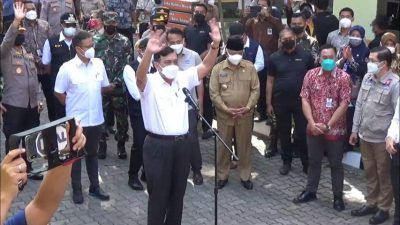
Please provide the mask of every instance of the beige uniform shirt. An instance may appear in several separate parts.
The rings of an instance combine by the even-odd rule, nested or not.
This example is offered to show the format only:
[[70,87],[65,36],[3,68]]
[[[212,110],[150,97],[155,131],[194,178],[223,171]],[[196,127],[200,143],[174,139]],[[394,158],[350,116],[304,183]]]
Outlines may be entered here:
[[48,22],[50,27],[50,37],[52,36],[60,33],[62,29],[60,21],[60,17],[65,13],[71,13],[75,14],[75,8],[73,0],[42,0],[42,5],[40,19],[44,20]]
[[27,108],[29,104],[32,108],[37,106],[38,102],[38,90],[39,86],[36,68],[33,55],[29,53],[22,47],[22,53],[13,46],[17,35],[17,28],[11,25],[5,36],[0,48],[1,56],[1,70],[4,80],[4,86],[2,103],[17,107]]
[[80,0],[81,7],[81,11],[83,15],[84,16],[89,18],[93,10],[105,10],[105,5],[103,0]]
[[210,96],[212,101],[215,106],[218,120],[224,120],[229,125],[233,125],[235,121],[233,120],[231,115],[228,112],[228,108],[232,108],[249,107],[251,110],[242,117],[249,117],[253,116],[255,106],[259,97],[259,88],[260,86],[258,77],[254,65],[250,62],[246,60],[242,60],[239,64],[239,69],[232,69],[229,65],[228,61],[225,60],[214,66],[211,74],[210,85]]

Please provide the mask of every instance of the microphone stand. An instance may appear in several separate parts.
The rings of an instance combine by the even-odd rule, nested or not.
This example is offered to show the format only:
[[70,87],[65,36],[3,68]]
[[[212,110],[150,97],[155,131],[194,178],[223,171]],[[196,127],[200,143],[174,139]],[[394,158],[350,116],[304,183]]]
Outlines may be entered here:
[[[217,219],[218,217],[218,188],[217,167],[217,139],[224,145],[225,149],[229,151],[233,157],[234,159],[239,160],[239,159],[234,153],[230,147],[226,144],[220,135],[219,135],[217,130],[213,128],[212,127],[204,117],[199,112],[199,108],[196,102],[194,102],[190,95],[186,97],[185,102],[186,102],[194,108],[201,119],[207,126],[208,127],[212,130],[214,138],[214,155],[215,153],[214,162],[215,169],[214,171],[215,175],[214,184],[214,215],[215,225],[219,224]],[[186,92],[185,95],[187,95]]]

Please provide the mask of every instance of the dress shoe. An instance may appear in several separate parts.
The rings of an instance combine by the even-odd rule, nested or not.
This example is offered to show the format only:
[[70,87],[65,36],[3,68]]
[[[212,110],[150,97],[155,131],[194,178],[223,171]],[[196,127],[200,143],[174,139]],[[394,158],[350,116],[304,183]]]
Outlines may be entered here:
[[303,191],[302,193],[293,200],[293,203],[297,204],[309,202],[317,199],[316,194],[317,193],[313,193],[308,191]]
[[127,159],[127,154],[125,148],[125,142],[118,142],[117,147],[118,145],[118,158],[121,159]]
[[342,197],[338,197],[334,196],[333,208],[337,211],[339,211],[339,212],[344,210],[345,209],[345,205]]
[[373,224],[374,225],[383,223],[387,220],[389,219],[389,213],[388,211],[378,210],[378,212],[373,216],[369,219],[369,224]]
[[280,169],[279,171],[281,175],[287,175],[291,169],[291,164],[284,164]]
[[376,206],[372,206],[364,205],[363,206],[357,209],[351,211],[351,215],[355,217],[359,217],[364,216],[371,214],[374,214],[378,212],[378,208]]
[[208,139],[212,137],[213,135],[213,133],[211,129],[206,130],[208,131],[203,132],[202,137],[202,139]]
[[72,199],[73,197],[73,202],[76,204],[82,204],[84,200],[83,197],[82,191],[81,189],[79,190],[73,190],[73,194]]
[[142,168],[141,177],[140,175],[140,180],[143,180],[141,181],[146,182],[147,181],[145,173],[143,169]]
[[97,198],[102,201],[108,201],[110,198],[110,196],[100,188],[96,189],[98,190],[89,190],[89,195]]
[[99,143],[98,158],[99,159],[105,159],[106,157],[106,153],[107,145],[106,141],[101,140]]
[[203,177],[200,171],[195,171],[197,172],[193,172],[193,183],[196,185],[202,185],[203,183]]
[[217,185],[218,189],[221,189],[225,187],[228,182],[228,180],[218,180]]
[[39,173],[28,173],[28,179],[33,180],[43,180],[43,175]]
[[144,188],[139,179],[138,180],[138,176],[132,176],[134,177],[130,177],[128,181],[128,185],[134,190],[144,190]]
[[264,154],[265,158],[271,158],[275,156],[276,154],[276,152],[272,151],[271,151],[266,150],[265,152],[265,156]]
[[244,188],[246,188],[248,190],[252,190],[253,189],[253,185],[252,181],[248,180],[246,181],[241,181],[242,184]]

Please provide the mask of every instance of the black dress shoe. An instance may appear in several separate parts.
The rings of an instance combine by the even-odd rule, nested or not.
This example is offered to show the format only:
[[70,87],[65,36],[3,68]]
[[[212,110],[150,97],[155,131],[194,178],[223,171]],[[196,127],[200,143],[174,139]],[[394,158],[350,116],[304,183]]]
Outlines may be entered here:
[[213,133],[211,129],[208,130],[204,132],[203,131],[202,138],[203,139],[208,139],[212,137],[213,135]]
[[108,201],[110,198],[110,196],[100,188],[96,189],[98,190],[92,190],[94,191],[89,190],[89,195],[97,198],[102,201]]
[[39,173],[28,173],[27,177],[29,178],[27,179],[34,180],[43,180],[43,175]]
[[99,159],[105,159],[106,157],[106,153],[107,145],[105,141],[100,141],[99,143],[98,158]]
[[333,208],[337,211],[339,211],[339,212],[344,210],[345,209],[345,205],[342,197],[338,197],[334,196]]
[[276,154],[276,152],[272,151],[271,151],[266,150],[265,152],[265,156],[264,154],[265,158],[271,158],[275,156]]
[[355,217],[359,217],[377,213],[378,209],[376,206],[372,206],[364,205],[363,206],[357,209],[351,211],[351,215]]
[[144,182],[148,181],[147,180],[146,177],[145,172],[143,169],[140,177],[140,179]]
[[316,194],[317,193],[313,193],[308,191],[303,191],[302,193],[293,200],[293,203],[297,204],[309,202],[317,199]]
[[252,190],[253,189],[253,185],[252,181],[248,180],[246,181],[241,181],[242,184],[244,188],[246,188],[248,190]]
[[203,183],[203,177],[200,171],[196,171],[198,172],[193,172],[193,183],[196,185],[202,185]]
[[127,159],[127,154],[125,148],[125,142],[121,141],[120,140],[117,144],[118,152],[118,158],[121,159]]
[[220,189],[221,189],[225,187],[228,182],[228,180],[218,180],[217,186],[219,190]]
[[287,175],[291,169],[291,164],[284,164],[280,169],[279,171],[281,175]]
[[389,219],[389,213],[388,211],[378,210],[378,212],[373,216],[369,219],[369,224],[370,224],[374,225],[383,223],[387,220]]
[[128,184],[133,190],[144,190],[144,188],[139,179],[138,180],[138,176],[134,176],[130,178],[129,177]]
[[82,190],[73,190],[73,194],[72,199],[73,197],[73,202],[76,204],[82,204],[84,200],[83,197]]

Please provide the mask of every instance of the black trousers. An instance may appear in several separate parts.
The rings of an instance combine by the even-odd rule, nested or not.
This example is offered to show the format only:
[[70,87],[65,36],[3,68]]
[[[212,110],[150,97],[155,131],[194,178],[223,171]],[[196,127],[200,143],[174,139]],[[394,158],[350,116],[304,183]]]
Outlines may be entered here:
[[303,114],[301,107],[301,102],[296,104],[288,105],[274,105],[274,111],[276,116],[277,122],[278,134],[281,141],[281,156],[284,164],[291,164],[293,157],[293,153],[291,137],[292,123],[293,118],[295,125],[294,132],[296,135],[294,136],[299,155],[302,161],[303,166],[307,166],[308,162],[306,138],[306,130],[307,122]]
[[131,126],[133,134],[133,143],[131,149],[130,161],[128,174],[130,178],[134,176],[137,176],[140,169],[143,164],[143,146],[147,133],[144,124],[140,108],[140,102],[134,100],[129,97],[128,100],[128,106]]
[[[86,142],[85,149],[86,153],[85,160],[86,164],[86,168],[90,183],[89,191],[94,191],[98,190],[99,186],[98,171],[98,163],[97,152],[100,138],[102,130],[102,125],[97,125],[99,126],[85,127],[83,129],[83,133],[86,137]],[[71,174],[71,181],[73,190],[82,190],[81,177],[81,159],[73,163]]]
[[128,38],[132,46],[133,49],[134,40],[133,42],[133,35],[135,32],[135,30],[132,26],[131,28],[123,29],[118,28],[117,31],[119,33],[123,35]]
[[50,115],[55,115],[55,107],[53,103],[55,97],[54,94],[54,86],[52,86],[52,83],[50,75],[46,74],[40,75],[38,73],[38,79],[40,83],[46,100],[46,104],[48,112],[48,117],[50,121],[52,121],[56,118],[51,117]]
[[394,155],[392,155],[391,164],[391,178],[393,189],[393,193],[395,201],[395,208],[394,221],[398,223],[393,223],[398,225],[400,222],[399,213],[400,209],[399,192],[400,187],[399,184],[399,173],[400,167],[399,163],[400,159],[400,153],[398,152]]
[[143,150],[143,158],[147,181],[147,188],[149,196],[148,207],[148,225],[180,225],[181,223],[183,206],[183,200],[186,188],[190,167],[191,142],[187,139],[178,141],[161,139],[147,136],[144,143]]
[[[209,90],[209,80],[210,79],[207,78],[203,79],[204,90],[203,105],[203,116],[209,124],[212,124],[214,111],[213,110],[212,102],[210,97]],[[207,123],[202,122],[202,128],[203,132],[208,131],[206,130],[211,129],[205,124]]]
[[267,77],[266,72],[263,72],[264,70],[260,72],[259,71],[258,76],[260,84],[260,96],[257,103],[257,112],[259,113],[259,117],[261,118],[265,118],[267,117],[266,112],[266,87]]
[[197,117],[197,113],[195,109],[192,109],[188,111],[189,123],[189,139],[192,143],[191,165],[192,171],[195,172],[200,172],[202,168],[202,157],[198,138],[197,125],[198,120]]

